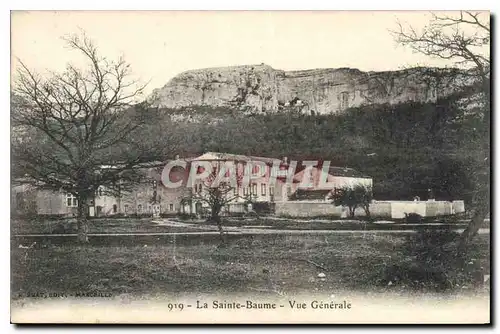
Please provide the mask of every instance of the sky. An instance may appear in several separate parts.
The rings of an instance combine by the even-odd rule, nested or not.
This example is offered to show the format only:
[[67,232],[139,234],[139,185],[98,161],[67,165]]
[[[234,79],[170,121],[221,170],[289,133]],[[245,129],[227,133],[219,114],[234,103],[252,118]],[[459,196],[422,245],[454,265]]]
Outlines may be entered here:
[[429,22],[430,13],[421,11],[384,12],[380,11],[361,11],[357,12],[327,11],[320,12],[268,11],[213,12],[191,11],[122,12],[118,11],[58,11],[14,11],[11,15],[11,69],[16,69],[18,58],[29,67],[42,73],[47,70],[61,71],[68,61],[78,65],[81,61],[76,52],[69,50],[61,37],[83,31],[96,43],[102,55],[112,59],[122,56],[131,65],[134,75],[143,82],[149,82],[146,93],[163,86],[176,75],[186,70],[202,68],[265,63],[276,69],[289,70],[348,67],[367,71],[393,70],[413,65],[450,66],[450,61],[432,59],[397,44],[389,31],[397,27],[396,22],[407,23],[419,29]]

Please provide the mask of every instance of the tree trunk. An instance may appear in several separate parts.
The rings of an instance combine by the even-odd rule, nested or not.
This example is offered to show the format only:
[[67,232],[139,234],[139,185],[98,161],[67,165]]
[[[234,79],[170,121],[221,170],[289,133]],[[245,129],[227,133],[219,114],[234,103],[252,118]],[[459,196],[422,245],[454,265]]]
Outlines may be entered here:
[[488,213],[488,207],[485,205],[477,209],[474,214],[471,221],[465,230],[461,233],[460,241],[458,247],[458,254],[460,257],[464,256],[467,252],[469,244],[477,233]]
[[210,219],[211,221],[216,223],[218,230],[220,235],[221,245],[225,245],[226,244],[226,240],[224,232],[222,225],[222,223],[219,212],[220,210],[221,209],[217,210],[217,208],[212,208],[211,216]]
[[484,187],[479,186],[474,196],[473,203],[474,214],[466,229],[462,232],[459,243],[457,251],[458,255],[462,256],[466,255],[469,244],[477,233],[487,215],[490,211],[490,195],[489,176],[487,173],[486,178],[482,179],[478,183]]
[[349,207],[350,218],[354,218],[355,214],[355,207]]
[[367,218],[370,218],[371,214],[370,215],[369,205],[368,205],[364,206],[364,208],[365,214]]
[[220,217],[217,217],[216,220],[217,225],[219,232],[222,244],[226,244],[226,237],[223,229],[222,224]]
[[78,196],[78,201],[77,224],[77,232],[78,234],[77,239],[79,243],[88,243],[88,213],[89,209],[87,201],[87,197],[83,196]]

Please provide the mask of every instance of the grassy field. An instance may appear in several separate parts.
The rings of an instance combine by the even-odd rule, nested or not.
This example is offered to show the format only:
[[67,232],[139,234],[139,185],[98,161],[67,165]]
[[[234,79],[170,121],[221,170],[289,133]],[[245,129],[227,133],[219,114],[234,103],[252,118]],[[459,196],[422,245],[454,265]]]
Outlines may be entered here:
[[[417,224],[405,224],[400,221],[390,224],[380,224],[359,220],[331,218],[313,219],[300,219],[268,217],[223,217],[223,225],[229,227],[253,227],[271,229],[316,230],[405,230],[418,228]],[[149,233],[172,232],[189,232],[204,231],[208,229],[217,230],[215,225],[202,219],[188,220],[177,218],[169,218],[169,220],[178,222],[182,224],[190,224],[194,226],[166,226],[152,222],[164,218],[101,218],[89,220],[90,233]],[[76,219],[54,219],[34,218],[32,219],[11,219],[11,233],[15,235],[22,234],[69,234],[77,232]],[[466,228],[466,222],[456,222],[444,221],[444,223],[455,228]]]
[[[360,220],[350,219],[324,219],[326,218],[318,219],[277,219],[273,217],[245,218],[231,218],[224,219],[224,226],[241,227],[248,227],[252,226],[259,227],[263,226],[270,229],[282,229],[305,230],[406,230],[418,228],[418,224],[409,224],[398,221],[383,224]],[[457,228],[465,228],[468,224],[457,222],[445,222],[440,224]],[[212,224],[209,222],[200,222],[203,224]]]
[[[191,228],[187,229],[182,227],[163,226],[153,223],[154,218],[102,218],[89,220],[89,233],[145,233],[168,232],[202,231],[206,229]],[[11,234],[69,234],[77,232],[77,225],[75,219],[51,219],[35,218],[33,219],[15,219],[11,220]]]
[[[322,293],[332,293],[336,291],[386,291],[407,292],[435,290],[436,286],[427,284],[418,275],[411,278],[397,278],[391,268],[403,267],[415,264],[408,251],[408,236],[371,234],[367,235],[344,234],[322,236],[294,235],[249,236],[233,240],[224,248],[218,247],[217,237],[190,242],[163,243],[160,239],[143,240],[134,244],[124,245],[94,245],[82,246],[74,244],[58,245],[38,243],[33,249],[18,248],[16,243],[12,244],[11,288],[13,298],[23,297],[27,293],[61,293],[94,292],[137,295],[199,293],[257,293],[291,295],[301,292]],[[489,236],[480,235],[476,237],[471,253],[471,260],[489,274]],[[450,273],[450,283],[445,289],[460,292],[487,288],[464,281],[454,280]],[[321,273],[326,274],[323,279],[317,276]]]

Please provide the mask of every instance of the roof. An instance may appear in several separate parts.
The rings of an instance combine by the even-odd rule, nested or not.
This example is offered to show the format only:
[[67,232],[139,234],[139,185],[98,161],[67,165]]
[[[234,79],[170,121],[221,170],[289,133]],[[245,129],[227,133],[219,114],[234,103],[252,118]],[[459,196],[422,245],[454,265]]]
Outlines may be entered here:
[[292,200],[324,200],[327,195],[331,192],[331,189],[299,189],[289,197]]
[[[336,167],[330,167],[328,173],[326,176],[326,182],[334,182],[336,177],[342,177],[363,178],[372,178],[365,175],[352,168]],[[319,185],[320,180],[323,175],[323,170],[320,168],[313,167],[311,171],[311,180],[314,185]],[[306,169],[303,170],[295,174],[293,178],[293,182],[302,182]]]
[[212,152],[207,152],[202,155],[198,157],[188,159],[186,160],[193,161],[212,161],[216,160],[227,161],[260,161],[266,163],[271,164],[275,162],[280,162],[281,160],[276,158],[272,158],[253,156],[242,155],[226,153]]
[[330,167],[329,170],[329,174],[333,176],[349,177],[366,178],[370,178],[370,176],[368,176],[352,168],[342,167]]

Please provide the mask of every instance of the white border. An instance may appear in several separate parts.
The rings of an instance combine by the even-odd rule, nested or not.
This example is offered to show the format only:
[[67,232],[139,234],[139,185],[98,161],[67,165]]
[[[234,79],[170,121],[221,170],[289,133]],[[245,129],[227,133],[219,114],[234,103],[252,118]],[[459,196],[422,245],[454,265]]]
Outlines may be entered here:
[[[339,2],[315,0],[298,0],[278,1],[264,0],[242,1],[214,0],[209,1],[197,0],[172,1],[130,0],[111,1],[93,0],[86,0],[79,3],[72,3],[66,0],[39,1],[33,0],[18,0],[6,6],[6,2],[2,2],[0,16],[2,50],[1,55],[2,65],[1,69],[4,87],[0,92],[0,98],[2,109],[0,124],[2,128],[0,132],[2,149],[4,155],[1,181],[0,186],[3,207],[1,224],[3,228],[0,241],[3,248],[0,257],[4,275],[2,280],[1,299],[1,315],[2,333],[14,331],[13,325],[9,326],[10,288],[10,240],[8,230],[10,226],[9,211],[6,207],[10,201],[10,174],[10,159],[5,158],[10,156],[9,90],[10,64],[10,10],[25,10],[29,9],[50,10],[56,9],[61,10],[219,10],[366,10],[453,10],[466,9],[489,10],[496,14],[500,2],[480,0],[470,1],[459,0],[440,2],[433,0],[421,0],[417,2],[410,2],[382,0],[376,1],[349,1]],[[454,328],[421,328],[426,331],[449,330],[457,330]],[[500,147],[499,136],[497,136],[493,146],[495,150]],[[335,331],[352,331],[347,328],[334,328]],[[495,117],[495,123],[491,126],[497,130],[498,117]],[[499,198],[495,196],[495,207],[498,208]],[[495,85],[494,98],[498,95],[498,87]],[[110,330],[123,330],[123,328],[106,328]],[[493,265],[497,268],[498,258]],[[498,181],[494,188],[496,194]],[[259,331],[271,329],[258,328]],[[221,331],[220,327],[212,330]],[[494,245],[497,240],[494,234]],[[54,328],[46,328],[48,332]],[[306,332],[309,328],[301,328]],[[141,329],[133,328],[134,332]],[[226,328],[232,331],[236,328]],[[496,311],[492,318],[496,318]],[[287,331],[287,328],[279,331]]]

